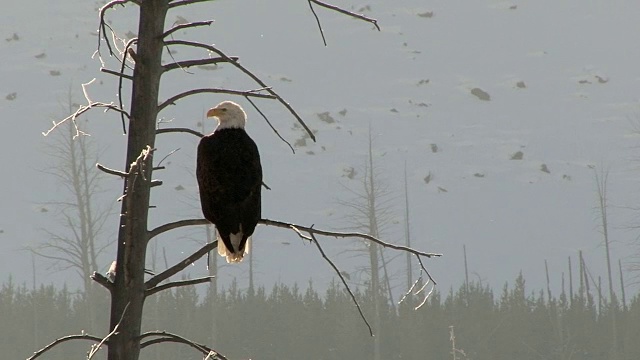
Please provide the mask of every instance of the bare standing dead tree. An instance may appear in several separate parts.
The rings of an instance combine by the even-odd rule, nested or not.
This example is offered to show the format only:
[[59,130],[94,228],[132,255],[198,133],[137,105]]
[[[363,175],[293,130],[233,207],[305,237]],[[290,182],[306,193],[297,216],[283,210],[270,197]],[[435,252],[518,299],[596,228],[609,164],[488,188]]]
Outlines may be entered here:
[[[174,334],[160,331],[141,333],[143,307],[146,298],[165,289],[208,282],[212,280],[210,276],[190,280],[163,282],[206,254],[217,246],[216,242],[209,243],[191,255],[162,272],[145,279],[145,261],[148,243],[157,235],[180,227],[207,224],[204,219],[181,220],[148,230],[150,192],[153,187],[161,185],[161,181],[153,179],[156,134],[178,132],[200,135],[196,130],[180,128],[158,130],[156,126],[159,113],[168,106],[186,97],[203,93],[226,94],[248,98],[257,97],[275,100],[288,110],[315,142],[315,137],[293,107],[254,73],[239,63],[236,57],[230,56],[215,46],[197,42],[172,39],[177,30],[191,29],[209,25],[212,21],[201,21],[176,25],[165,31],[166,14],[174,8],[206,1],[200,0],[112,0],[100,9],[98,57],[106,52],[120,61],[120,70],[102,69],[107,73],[117,76],[119,81],[118,98],[110,103],[92,101],[85,91],[87,103],[67,118],[55,123],[48,133],[66,122],[73,124],[77,136],[84,134],[76,122],[76,117],[94,107],[115,111],[120,114],[124,129],[128,136],[125,165],[122,170],[99,166],[102,171],[122,178],[124,182],[118,234],[115,279],[112,283],[97,272],[91,277],[111,293],[111,312],[109,333],[102,337],[75,337],[90,340],[101,339],[92,349],[88,358],[92,358],[102,346],[108,346],[108,360],[137,360],[141,349],[164,342],[176,342],[188,345],[202,352],[209,359],[226,359],[223,355],[210,348]],[[224,63],[232,66],[257,84],[255,89],[237,90],[222,88],[191,89],[159,102],[159,89],[161,76],[170,71],[196,65]],[[330,232],[294,224],[263,219],[260,224],[285,228],[294,231],[302,238],[315,244],[325,259],[336,269],[335,265],[325,255],[316,236],[349,237],[360,237],[381,245],[413,254],[423,270],[427,271],[421,259],[439,255],[387,243],[367,234]],[[117,45],[118,35],[106,19],[106,14],[117,6],[134,5],[139,7],[138,36],[124,43],[122,50]],[[203,52],[204,58],[175,61],[162,65],[162,54],[173,47],[185,47]],[[310,0],[312,4],[375,24],[375,20],[320,1]],[[125,81],[132,83],[129,112],[123,107],[122,90]],[[38,357],[60,342],[62,338],[33,355],[31,359]],[[344,281],[338,270],[338,275]]]
[[[54,209],[56,216],[65,229],[65,232],[55,232],[47,229],[43,230],[46,235],[47,241],[25,248],[34,254],[51,262],[53,268],[60,270],[74,270],[83,281],[84,294],[87,298],[87,305],[95,302],[95,286],[89,277],[91,273],[99,269],[98,258],[105,250],[110,243],[100,236],[108,214],[112,208],[97,205],[95,198],[100,191],[100,180],[104,175],[94,170],[98,155],[94,145],[89,137],[81,137],[74,139],[77,130],[70,123],[64,125],[56,135],[52,151],[46,152],[54,164],[44,171],[55,177],[62,188],[65,198],[47,202],[46,206]],[[79,107],[73,101],[71,91],[69,91],[65,106],[65,112],[72,112]],[[95,315],[91,308],[87,308],[88,330],[95,331]]]

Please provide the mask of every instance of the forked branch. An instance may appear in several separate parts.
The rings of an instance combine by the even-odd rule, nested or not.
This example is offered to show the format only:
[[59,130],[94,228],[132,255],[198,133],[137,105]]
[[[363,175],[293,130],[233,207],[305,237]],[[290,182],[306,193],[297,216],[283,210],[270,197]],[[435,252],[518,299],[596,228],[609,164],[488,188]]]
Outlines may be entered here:
[[174,45],[178,45],[187,46],[205,49],[215,53],[237,68],[251,78],[255,82],[264,88],[280,102],[296,119],[305,130],[313,141],[317,141],[313,133],[302,119],[300,115],[295,111],[291,105],[286,102],[283,98],[267,85],[261,79],[239,63],[238,61],[233,59],[220,50],[213,46],[197,42],[181,40],[172,40],[170,41],[165,41],[165,45],[169,46]]
[[145,291],[145,296],[149,296],[161,291],[175,287],[187,286],[192,285],[196,285],[201,283],[210,282],[216,276],[207,276],[204,277],[193,279],[177,281],[171,282],[153,287],[149,288]]

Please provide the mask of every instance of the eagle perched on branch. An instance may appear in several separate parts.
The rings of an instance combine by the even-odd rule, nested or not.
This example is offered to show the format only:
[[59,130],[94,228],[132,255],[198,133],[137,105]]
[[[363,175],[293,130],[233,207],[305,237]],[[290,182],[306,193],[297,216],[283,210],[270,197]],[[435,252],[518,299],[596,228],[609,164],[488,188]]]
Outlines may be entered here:
[[214,132],[202,138],[198,146],[196,171],[202,210],[205,218],[215,225],[217,231],[218,253],[230,263],[240,262],[250,249],[250,238],[261,216],[261,201],[262,169],[257,145],[245,131],[246,114],[240,105],[230,101],[224,101],[208,111],[207,117],[216,117],[219,123]]

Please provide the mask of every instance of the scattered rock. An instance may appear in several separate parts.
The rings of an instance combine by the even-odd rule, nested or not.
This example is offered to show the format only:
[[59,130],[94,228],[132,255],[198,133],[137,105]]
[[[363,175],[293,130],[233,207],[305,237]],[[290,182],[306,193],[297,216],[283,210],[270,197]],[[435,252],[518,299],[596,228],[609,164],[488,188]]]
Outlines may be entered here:
[[358,11],[359,12],[371,11],[371,7],[370,5],[366,5],[366,6],[360,8]]
[[37,55],[35,55],[35,58],[38,59],[42,59],[46,58],[46,53],[42,52],[44,53],[41,53]]
[[176,20],[174,21],[173,26],[186,24],[190,22],[185,18],[181,16],[176,16]]
[[334,123],[336,122],[334,118],[331,116],[329,112],[324,112],[322,113],[318,113],[317,115],[321,121],[325,122],[329,124]]
[[310,150],[305,153],[308,155],[315,155],[315,152],[314,152]]
[[62,73],[58,70],[50,70],[49,73],[51,76],[60,76],[61,74]]
[[578,83],[581,84],[590,84],[592,83],[588,80],[584,79],[583,80],[579,80]]
[[448,191],[448,190],[442,187],[438,186],[438,188],[437,186],[438,192],[445,193],[449,192]]
[[11,37],[4,39],[8,42],[15,41],[19,41],[20,39],[20,38],[17,33],[13,33],[13,35]]
[[540,169],[540,171],[550,174],[550,170],[548,168],[546,164],[541,164]]
[[597,78],[598,83],[599,83],[603,84],[608,82],[609,80],[608,78],[604,78],[600,76],[596,75],[595,76],[596,80]]
[[516,87],[521,88],[526,88],[526,86],[524,82],[525,81],[519,81],[516,83]]
[[430,145],[430,146],[432,153],[437,153],[439,150],[439,148],[437,144],[433,143],[431,144]]
[[431,79],[423,79],[418,81],[417,86],[429,84],[430,80]]
[[389,110],[391,111],[389,112],[398,113],[398,110],[394,108],[393,108]]
[[40,209],[41,214],[42,213],[45,213],[49,211],[47,208],[43,207]]
[[524,155],[522,151],[517,151],[517,152],[511,155],[510,160],[522,160]]
[[356,170],[352,167],[348,167],[350,168],[344,168],[343,171],[343,177],[347,177],[349,179],[354,179],[354,178],[357,174]]
[[216,64],[212,65],[202,65],[198,66],[198,68],[204,70],[209,71],[216,70],[218,69],[218,65],[214,65]]
[[129,30],[128,32],[124,34],[126,39],[129,40],[133,38],[137,37],[137,35],[131,31]]
[[346,108],[338,112],[339,115],[344,116],[347,114],[347,110]]
[[432,175],[430,171],[427,176],[424,177],[424,181],[427,185],[428,184],[430,183],[432,179]]
[[174,188],[176,191],[181,191],[185,189],[182,185],[179,185]]
[[280,77],[280,81],[287,82],[291,82],[293,81],[289,78],[282,76],[284,77]]
[[474,176],[480,178],[484,178],[485,176],[485,174],[483,173],[474,173]]
[[430,12],[418,13],[417,16],[425,18],[432,18],[434,14],[434,12],[432,11],[428,11]]
[[302,147],[306,146],[306,138],[303,137],[296,140],[294,144],[295,147]]
[[5,99],[11,101],[16,99],[17,95],[17,93],[15,92],[13,92],[11,93],[7,95],[6,95]]
[[471,94],[475,96],[479,99],[485,101],[490,101],[491,99],[489,94],[483,90],[479,88],[473,88],[470,92],[471,92]]
[[572,177],[570,175],[564,174],[562,176],[563,181],[564,180],[571,181],[572,179]]
[[517,9],[517,5],[511,5],[509,8],[509,10],[516,10]]

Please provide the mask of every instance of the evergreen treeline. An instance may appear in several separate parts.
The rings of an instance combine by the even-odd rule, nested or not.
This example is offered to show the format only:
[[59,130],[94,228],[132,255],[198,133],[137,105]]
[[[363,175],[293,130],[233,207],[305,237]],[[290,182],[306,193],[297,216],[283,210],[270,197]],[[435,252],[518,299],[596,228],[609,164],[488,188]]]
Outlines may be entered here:
[[[637,294],[627,305],[591,296],[585,289],[579,289],[572,297],[563,293],[557,298],[544,293],[527,292],[524,279],[521,274],[511,286],[506,285],[498,295],[487,287],[473,282],[445,295],[436,290],[421,309],[414,311],[410,299],[397,308],[383,300],[381,319],[383,329],[373,329],[382,340],[382,359],[455,359],[452,350],[455,339],[456,359],[492,360],[585,359],[640,359],[640,298]],[[160,330],[183,335],[197,342],[210,345],[232,359],[277,360],[288,359],[371,359],[373,342],[353,303],[341,285],[333,282],[324,294],[319,294],[311,285],[305,290],[284,285],[276,285],[269,291],[263,288],[241,291],[233,284],[229,290],[199,296],[193,286],[159,293],[147,299],[144,324],[147,330]],[[0,289],[0,353],[3,359],[22,359],[57,338],[88,329],[86,300],[82,294],[71,294],[66,288],[58,289],[47,285],[34,290],[8,281]],[[182,344],[160,344],[142,350],[142,359],[202,359],[201,355]],[[84,359],[91,342],[76,340],[47,353],[46,359]],[[97,314],[96,334],[104,335],[109,311],[106,292],[102,303],[91,307]],[[371,293],[356,292],[365,313],[371,318]],[[617,320],[617,343],[614,345],[612,322],[614,314]]]

